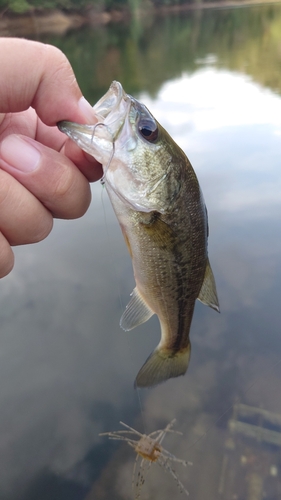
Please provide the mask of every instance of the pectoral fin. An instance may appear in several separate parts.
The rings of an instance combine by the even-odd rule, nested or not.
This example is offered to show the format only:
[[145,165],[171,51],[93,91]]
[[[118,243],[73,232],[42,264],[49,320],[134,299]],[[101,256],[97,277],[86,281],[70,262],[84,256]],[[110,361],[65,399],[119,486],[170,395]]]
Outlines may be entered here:
[[198,298],[203,304],[207,305],[212,308],[218,312],[220,312],[219,305],[217,294],[215,281],[213,273],[208,258],[207,262],[204,279]]
[[139,292],[137,288],[135,288],[130,296],[132,297],[127,306],[120,320],[120,325],[126,332],[145,322],[151,317],[154,313],[147,305],[144,301]]

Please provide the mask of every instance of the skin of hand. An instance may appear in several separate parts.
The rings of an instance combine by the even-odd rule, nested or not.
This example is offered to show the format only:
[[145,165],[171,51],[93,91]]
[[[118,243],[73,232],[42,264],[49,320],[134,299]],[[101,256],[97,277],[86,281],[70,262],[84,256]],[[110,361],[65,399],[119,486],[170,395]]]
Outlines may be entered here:
[[53,227],[53,217],[69,219],[80,217],[85,213],[90,203],[91,197],[89,182],[98,180],[102,175],[101,165],[82,151],[57,129],[56,123],[61,120],[69,120],[80,123],[96,123],[97,120],[90,105],[82,95],[69,62],[60,50],[52,46],[27,40],[10,38],[0,38],[0,222],[0,278],[8,274],[14,265],[14,255],[11,246],[38,242],[45,238]]

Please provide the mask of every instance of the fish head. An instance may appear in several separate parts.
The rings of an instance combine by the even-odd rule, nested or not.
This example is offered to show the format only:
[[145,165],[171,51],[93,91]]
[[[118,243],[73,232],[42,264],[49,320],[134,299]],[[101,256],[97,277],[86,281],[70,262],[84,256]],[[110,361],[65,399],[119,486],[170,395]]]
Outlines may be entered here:
[[[85,125],[64,121],[58,124],[59,129],[66,134],[82,149],[91,155],[102,164],[104,175],[103,179],[109,193],[113,191],[120,199],[134,210],[148,212],[155,210],[164,213],[178,189],[178,183],[174,182],[172,178],[177,170],[172,168],[175,164],[175,155],[179,157],[177,164],[184,160],[184,154],[143,104],[125,92],[119,82],[114,81],[107,92],[97,103],[93,108],[98,121],[95,125]],[[167,180],[170,176],[169,188],[167,189]],[[171,185],[175,191],[171,194]]]

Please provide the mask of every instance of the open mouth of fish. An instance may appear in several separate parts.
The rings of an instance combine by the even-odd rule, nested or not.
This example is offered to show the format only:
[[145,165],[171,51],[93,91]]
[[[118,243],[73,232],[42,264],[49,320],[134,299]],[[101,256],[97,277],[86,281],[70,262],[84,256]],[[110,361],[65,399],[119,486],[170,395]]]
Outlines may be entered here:
[[107,93],[92,107],[98,121],[95,125],[80,124],[68,121],[62,121],[58,123],[58,128],[77,144],[80,148],[92,156],[103,165],[103,179],[106,183],[124,202],[129,204],[135,210],[146,212],[158,209],[161,213],[162,208],[151,201],[151,195],[165,179],[166,173],[153,177],[150,171],[149,183],[143,177],[142,173],[129,162],[133,163],[133,155],[141,142],[144,147],[148,147],[155,151],[161,147],[157,145],[158,129],[158,124],[145,106],[124,91],[122,85],[114,80]]
[[106,168],[106,161],[110,162],[114,153],[114,145],[118,137],[118,148],[128,151],[134,150],[137,144],[137,140],[132,133],[132,124],[139,123],[142,130],[149,127],[155,130],[157,127],[156,122],[145,106],[140,103],[131,96],[125,93],[122,86],[119,82],[114,81],[111,85],[108,91],[95,105],[93,110],[99,122],[94,125],[79,124],[67,121],[62,121],[58,123],[58,128],[77,144],[82,149],[96,158]]

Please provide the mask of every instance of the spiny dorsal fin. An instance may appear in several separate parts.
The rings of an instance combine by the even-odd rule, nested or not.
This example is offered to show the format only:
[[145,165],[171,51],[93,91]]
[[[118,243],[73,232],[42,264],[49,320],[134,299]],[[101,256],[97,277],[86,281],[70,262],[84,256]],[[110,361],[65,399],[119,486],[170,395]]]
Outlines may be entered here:
[[219,303],[217,295],[216,286],[214,277],[208,258],[207,260],[205,274],[203,282],[198,298],[203,304],[207,305],[212,308],[218,312],[220,312]]
[[136,287],[131,294],[131,299],[128,304],[120,320],[120,325],[126,332],[145,322],[155,313],[147,306],[148,305],[144,302]]

